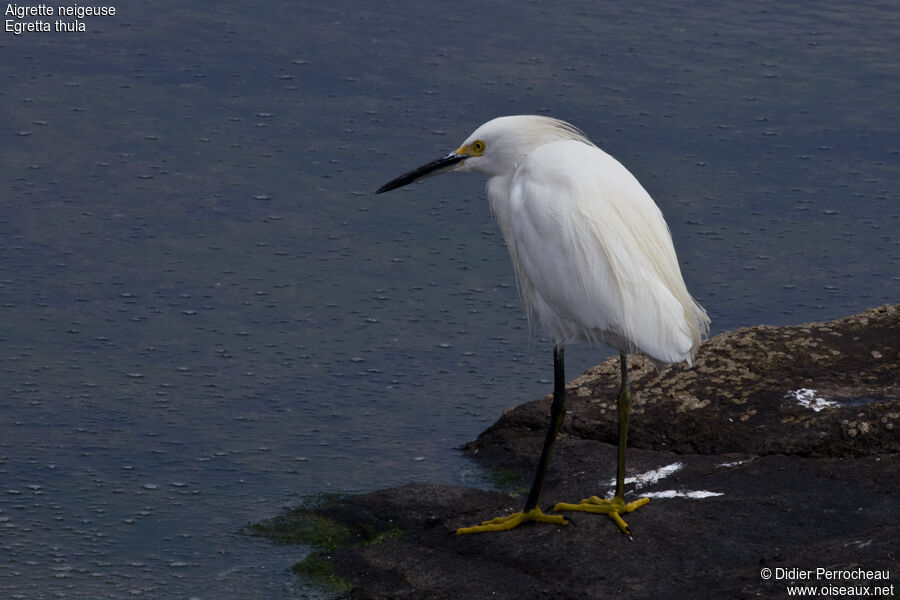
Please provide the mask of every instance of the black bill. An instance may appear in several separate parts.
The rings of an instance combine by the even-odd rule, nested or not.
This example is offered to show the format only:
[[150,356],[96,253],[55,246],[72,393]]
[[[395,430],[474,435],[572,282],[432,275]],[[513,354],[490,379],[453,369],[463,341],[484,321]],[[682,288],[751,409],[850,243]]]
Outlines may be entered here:
[[379,188],[375,193],[378,194],[392,190],[406,185],[418,179],[437,174],[441,170],[460,162],[468,158],[468,154],[459,154],[453,153],[445,157],[432,161],[398,177]]

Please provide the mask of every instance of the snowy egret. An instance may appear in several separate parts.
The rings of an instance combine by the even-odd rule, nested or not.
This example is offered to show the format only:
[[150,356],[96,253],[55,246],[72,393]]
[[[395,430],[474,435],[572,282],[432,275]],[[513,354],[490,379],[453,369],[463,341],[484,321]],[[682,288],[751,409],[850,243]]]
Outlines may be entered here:
[[606,344],[620,352],[621,384],[617,402],[619,422],[616,485],[613,499],[588,498],[577,504],[558,503],[553,510],[577,510],[606,514],[628,535],[630,529],[620,516],[650,502],[646,497],[627,503],[624,499],[625,454],[630,402],[626,353],[644,353],[660,369],[668,363],[690,362],[709,329],[709,317],[686,289],[666,221],[651,197],[624,166],[590,142],[580,130],[563,121],[540,116],[519,115],[496,118],[480,126],[455,151],[390,181],[375,192],[382,193],[431,175],[455,171],[478,171],[488,176],[486,188],[490,206],[507,245],[529,319],[536,315],[554,342],[554,394],[549,425],[535,478],[523,511],[457,530],[459,534],[510,529],[527,520],[566,524],[564,516],[543,514],[538,505],[553,445],[565,417],[564,345],[572,343]]

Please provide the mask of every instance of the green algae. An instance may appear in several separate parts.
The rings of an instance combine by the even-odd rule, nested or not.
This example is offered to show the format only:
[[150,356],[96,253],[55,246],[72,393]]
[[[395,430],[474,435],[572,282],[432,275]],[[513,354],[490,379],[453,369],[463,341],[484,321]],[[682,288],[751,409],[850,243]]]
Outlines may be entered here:
[[340,594],[349,591],[354,585],[342,578],[335,570],[331,554],[343,548],[364,547],[378,545],[402,536],[401,530],[395,527],[385,530],[379,530],[367,524],[350,526],[326,514],[329,510],[340,506],[346,495],[337,493],[320,493],[305,498],[301,507],[290,510],[276,517],[248,525],[245,529],[248,534],[265,537],[277,544],[289,544],[310,546],[312,550],[306,557],[292,566],[291,571],[326,593]]

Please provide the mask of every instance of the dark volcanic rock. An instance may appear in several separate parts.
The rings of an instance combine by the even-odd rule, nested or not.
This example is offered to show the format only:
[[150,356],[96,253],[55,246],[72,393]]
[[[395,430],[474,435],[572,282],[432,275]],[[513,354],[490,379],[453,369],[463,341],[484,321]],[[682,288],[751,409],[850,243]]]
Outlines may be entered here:
[[[628,446],[677,452],[711,454],[741,451],[761,455],[779,453],[812,456],[858,456],[897,451],[900,447],[900,305],[881,307],[835,321],[788,327],[757,326],[720,334],[702,344],[692,368],[684,364],[674,365],[659,374],[646,357],[629,356],[629,375],[633,397]],[[567,386],[568,410],[563,433],[578,438],[616,443],[617,432],[616,398],[619,384],[618,358],[612,358],[586,372]],[[504,445],[507,438],[519,438],[531,431],[541,440],[552,397],[548,396],[507,412],[469,447],[473,452]],[[802,406],[791,393],[801,389],[815,390],[815,396],[835,405],[819,411]]]
[[[444,486],[411,485],[351,498],[326,513],[348,524],[360,519],[384,529],[397,526],[404,534],[381,545],[339,550],[331,556],[337,570],[357,585],[348,597],[360,599],[464,599],[719,598],[783,597],[786,583],[761,579],[761,568],[863,567],[867,569],[898,569],[897,483],[886,480],[885,474],[899,472],[898,456],[839,461],[770,456],[735,467],[725,467],[699,456],[689,460],[676,487],[699,485],[725,495],[704,500],[658,499],[628,516],[634,539],[626,538],[606,517],[572,513],[567,527],[528,524],[504,533],[456,536],[454,529],[521,508],[521,501],[499,493]],[[585,491],[557,483],[547,489],[548,499],[579,498]],[[614,450],[608,447],[608,466],[614,466]],[[657,456],[656,461],[664,464],[669,457]]]
[[[832,584],[874,586],[895,584],[890,596],[900,593],[900,562],[898,558],[900,469],[896,429],[900,408],[900,305],[879,308],[833,322],[792,327],[754,327],[719,335],[703,345],[691,370],[677,365],[659,376],[648,361],[632,358],[631,376],[634,406],[628,450],[628,498],[651,495],[650,504],[626,516],[634,539],[625,536],[604,516],[570,512],[567,527],[532,523],[504,533],[455,536],[454,529],[520,509],[524,500],[501,493],[449,486],[409,485],[344,499],[325,507],[296,511],[275,520],[286,526],[315,514],[350,531],[349,539],[375,540],[379,543],[345,544],[327,553],[334,570],[354,587],[344,596],[355,599],[706,598],[786,597],[790,579],[760,577],[762,569],[889,569],[892,581],[800,581],[814,585]],[[541,503],[546,511],[557,501],[576,501],[590,494],[607,495],[615,469],[615,399],[618,383],[618,364],[610,359],[569,384],[569,413],[554,454]],[[549,397],[509,411],[467,448],[485,466],[520,470],[528,480],[537,460],[548,417]],[[801,405],[789,393],[802,388],[817,390],[813,396],[835,403],[818,411]]]

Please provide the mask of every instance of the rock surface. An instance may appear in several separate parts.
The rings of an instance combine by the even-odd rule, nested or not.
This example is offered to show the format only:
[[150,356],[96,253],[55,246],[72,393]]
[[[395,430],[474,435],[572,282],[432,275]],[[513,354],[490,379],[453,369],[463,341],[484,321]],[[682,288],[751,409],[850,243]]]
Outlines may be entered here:
[[[645,358],[630,357],[633,411],[629,436],[627,499],[649,494],[651,503],[626,517],[634,537],[625,536],[604,516],[568,512],[568,526],[527,524],[506,533],[454,536],[454,529],[520,509],[524,498],[468,488],[413,484],[343,499],[318,508],[293,511],[264,524],[267,531],[288,530],[313,515],[338,524],[349,533],[344,544],[324,554],[337,574],[353,586],[341,595],[353,599],[475,598],[720,598],[785,597],[790,584],[863,586],[877,597],[883,585],[887,596],[900,595],[900,459],[897,429],[900,412],[900,306],[894,304],[835,321],[790,327],[752,327],[719,335],[702,345],[692,369],[676,365],[659,375]],[[558,501],[574,502],[590,494],[609,495],[615,468],[617,359],[610,359],[570,383],[567,419],[555,449],[542,500],[545,510]],[[522,486],[527,488],[543,440],[550,400],[548,396],[509,411],[467,448],[482,465],[523,473]],[[816,569],[888,571],[890,579],[816,580]],[[778,568],[812,572],[806,581],[779,576]],[[378,543],[354,544],[351,540],[364,538]],[[760,576],[765,568],[773,570],[770,580]]]
[[[834,321],[789,327],[755,326],[721,334],[703,343],[691,368],[684,364],[673,365],[659,375],[648,358],[629,356],[629,377],[633,397],[628,446],[680,453],[713,454],[740,452],[762,455],[777,453],[816,457],[860,456],[900,451],[900,305],[880,307]],[[568,410],[563,433],[576,438],[617,443],[616,397],[620,383],[618,357],[594,367],[567,385]],[[519,440],[532,430],[542,442],[552,396],[548,396],[507,412],[467,448],[473,452],[492,450],[492,454],[502,454],[508,439]],[[797,401],[798,390],[809,390],[805,395],[819,400],[818,411]]]

